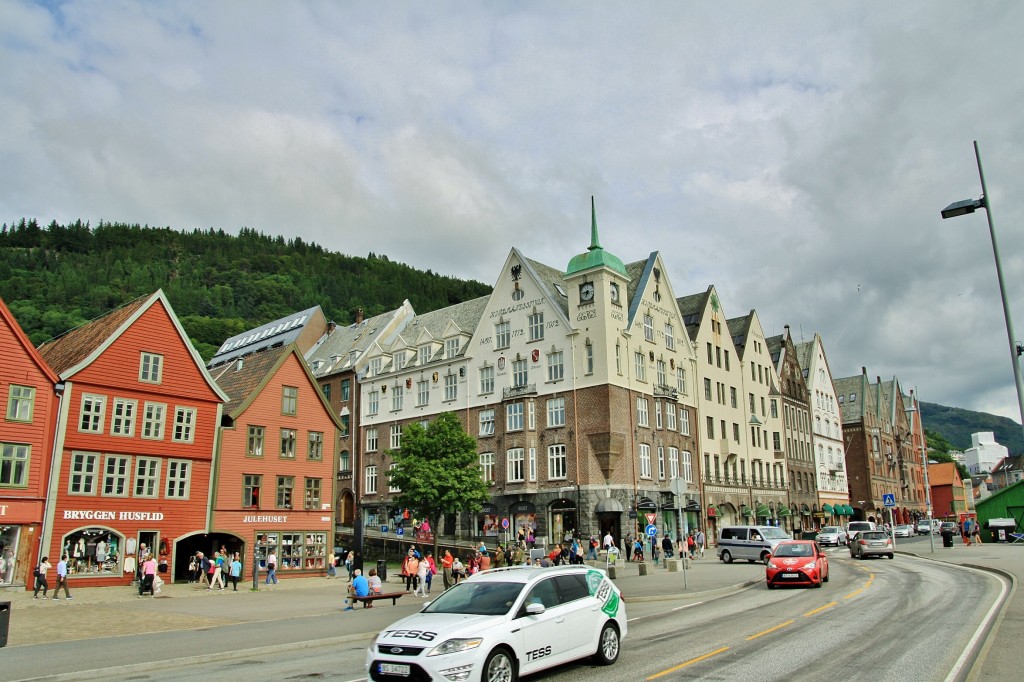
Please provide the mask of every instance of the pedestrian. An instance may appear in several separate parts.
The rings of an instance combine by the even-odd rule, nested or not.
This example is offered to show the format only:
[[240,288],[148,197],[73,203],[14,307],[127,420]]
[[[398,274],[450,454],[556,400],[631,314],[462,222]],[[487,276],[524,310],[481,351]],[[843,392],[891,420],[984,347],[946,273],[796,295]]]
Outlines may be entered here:
[[588,545],[587,560],[598,560],[598,555],[597,551],[599,546],[598,540],[591,534]]
[[189,573],[189,579],[188,583],[192,584],[196,582],[196,577],[198,561],[198,554],[193,554],[190,558],[188,569]]
[[441,559],[443,583],[446,590],[454,584],[453,575],[453,568],[454,558],[449,550],[445,550],[444,554]]
[[155,596],[155,580],[157,569],[157,561],[150,553],[143,562],[141,570],[142,572],[139,591],[140,599],[147,590],[153,598]]
[[354,551],[350,551],[346,554],[345,561],[345,567],[348,574],[348,582],[351,582],[353,578],[354,562]]
[[644,562],[644,547],[642,542],[639,537],[634,540],[633,549],[632,561],[637,562]]
[[457,585],[459,581],[464,575],[465,570],[464,566],[458,557],[454,557],[452,565],[452,573],[453,585]]
[[48,561],[48,556],[43,556],[34,572],[35,583],[34,586],[33,598],[38,600],[38,593],[41,588],[43,591],[43,599],[46,599],[49,587],[47,580],[47,572],[52,566]]
[[233,587],[233,591],[237,591],[237,587],[241,572],[242,565],[240,559],[240,555],[236,552],[234,555],[229,568],[230,577]]
[[416,556],[415,549],[410,547],[405,558],[403,560],[401,567],[401,575],[405,577],[406,585],[405,592],[416,592],[418,585],[418,578],[419,560]]
[[432,551],[427,551],[423,563],[427,563],[427,570],[425,575],[426,587],[425,593],[429,596],[433,576],[438,572]]
[[978,545],[982,544],[982,539],[980,529],[980,524],[975,523],[972,528],[972,539],[973,543]]
[[377,573],[377,569],[372,567],[369,571],[367,580],[370,594],[382,594],[382,582]]
[[496,549],[494,559],[494,567],[499,568],[505,566],[506,561],[506,557],[505,552],[503,546],[499,543]]
[[206,589],[211,590],[215,587],[220,591],[224,589],[223,581],[224,573],[224,556],[219,552],[215,552],[214,557],[211,563],[210,586]]
[[276,551],[271,550],[267,558],[266,567],[267,565],[267,570],[266,585],[276,585],[278,581],[276,574],[277,562]]
[[427,593],[427,577],[429,570],[429,564],[425,558],[418,561],[416,569],[416,580],[414,583],[414,596],[419,596],[426,599]]
[[698,558],[703,558],[705,549],[705,535],[702,530],[698,530],[695,537],[695,541],[697,548]]
[[65,553],[61,557],[56,567],[56,582],[53,594],[53,600],[58,600],[58,593],[62,587],[64,590],[66,599],[72,599],[68,589],[68,581],[67,583],[68,570],[67,561],[68,557]]
[[693,532],[688,534],[686,542],[687,542],[687,549],[690,559],[693,560],[696,554],[696,541],[695,536]]
[[612,536],[610,529],[605,535],[602,542],[602,548],[607,552],[614,544],[614,540]]
[[327,567],[327,572],[326,576],[328,579],[336,577],[336,572],[335,568],[336,556],[333,551],[332,551],[328,558]]
[[197,577],[196,581],[197,585],[196,589],[200,589],[205,585],[209,585],[207,578],[210,565],[210,560],[201,551],[197,553]]
[[[353,610],[354,597],[364,597],[369,596],[369,583],[366,577],[362,577],[361,570],[357,569],[354,572],[354,576],[352,584],[348,588],[350,597],[345,599],[346,607],[342,610],[347,611]],[[364,608],[372,608],[372,603],[368,601],[364,601]]]
[[672,558],[673,554],[673,543],[668,533],[665,533],[662,539],[662,548],[666,559]]

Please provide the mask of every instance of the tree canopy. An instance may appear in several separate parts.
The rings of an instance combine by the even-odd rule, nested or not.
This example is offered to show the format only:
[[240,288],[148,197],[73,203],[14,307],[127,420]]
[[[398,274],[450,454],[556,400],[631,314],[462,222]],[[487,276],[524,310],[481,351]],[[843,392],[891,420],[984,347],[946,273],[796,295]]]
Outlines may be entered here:
[[456,415],[447,411],[433,419],[426,428],[415,422],[403,428],[401,449],[388,451],[395,465],[388,473],[389,485],[401,489],[395,498],[400,505],[415,511],[418,516],[428,518],[434,529],[434,553],[437,554],[438,534],[442,515],[464,511],[472,513],[479,512],[483,504],[489,500],[488,484],[482,478],[477,451],[477,441],[465,431]]

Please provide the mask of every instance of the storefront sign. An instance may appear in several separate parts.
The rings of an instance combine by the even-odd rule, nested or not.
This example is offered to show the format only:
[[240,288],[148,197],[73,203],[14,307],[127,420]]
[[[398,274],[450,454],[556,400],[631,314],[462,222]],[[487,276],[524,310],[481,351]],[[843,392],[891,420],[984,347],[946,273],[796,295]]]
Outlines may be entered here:
[[248,515],[242,517],[242,523],[287,523],[288,519],[288,515]]
[[0,505],[0,516],[5,516],[7,515],[8,505]]
[[63,519],[68,520],[104,520],[111,521],[115,520],[124,521],[160,521],[164,520],[164,514],[159,512],[121,511],[121,512],[97,510],[65,510],[63,513]]

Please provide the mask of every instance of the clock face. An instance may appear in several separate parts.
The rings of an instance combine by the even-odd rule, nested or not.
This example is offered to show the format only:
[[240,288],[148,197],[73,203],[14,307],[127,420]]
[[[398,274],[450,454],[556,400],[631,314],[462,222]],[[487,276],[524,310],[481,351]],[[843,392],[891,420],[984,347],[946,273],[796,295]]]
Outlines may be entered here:
[[610,288],[610,296],[612,303],[619,303],[619,287],[617,283],[611,283]]
[[584,302],[590,302],[593,300],[595,291],[593,282],[586,282],[580,285],[580,299]]

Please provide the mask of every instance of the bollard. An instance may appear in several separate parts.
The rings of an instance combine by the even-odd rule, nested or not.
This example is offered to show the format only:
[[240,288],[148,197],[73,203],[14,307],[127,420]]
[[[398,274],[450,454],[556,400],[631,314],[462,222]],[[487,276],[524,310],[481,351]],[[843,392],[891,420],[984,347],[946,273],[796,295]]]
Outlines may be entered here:
[[648,564],[644,562],[645,563],[640,563],[638,567],[640,576],[645,576],[649,574],[649,568]]
[[608,577],[613,580],[617,578],[617,571],[616,566],[612,565],[607,568]]
[[668,572],[679,572],[682,568],[682,560],[678,559],[673,559],[665,561]]

